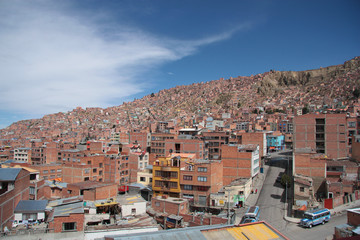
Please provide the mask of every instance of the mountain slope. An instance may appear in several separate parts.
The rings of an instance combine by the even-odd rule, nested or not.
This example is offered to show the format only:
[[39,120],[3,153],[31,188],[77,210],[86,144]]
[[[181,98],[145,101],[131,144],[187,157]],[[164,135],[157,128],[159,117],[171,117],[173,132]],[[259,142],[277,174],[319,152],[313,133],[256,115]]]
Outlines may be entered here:
[[340,65],[305,71],[272,71],[252,76],[217,80],[176,87],[162,90],[155,94],[148,95],[143,98],[105,109],[95,108],[82,109],[78,108],[66,113],[49,114],[40,119],[27,120],[16,122],[7,128],[0,131],[1,138],[17,137],[15,138],[50,136],[54,138],[67,136],[67,137],[80,139],[86,136],[95,136],[108,135],[109,129],[122,127],[129,130],[142,128],[148,126],[149,122],[175,119],[179,122],[186,117],[194,117],[200,115],[215,115],[227,112],[231,112],[235,118],[240,111],[250,111],[257,107],[287,108],[294,107],[302,107],[307,104],[314,105],[331,105],[336,102],[351,103],[354,99],[354,90],[360,90],[360,57],[357,57]]

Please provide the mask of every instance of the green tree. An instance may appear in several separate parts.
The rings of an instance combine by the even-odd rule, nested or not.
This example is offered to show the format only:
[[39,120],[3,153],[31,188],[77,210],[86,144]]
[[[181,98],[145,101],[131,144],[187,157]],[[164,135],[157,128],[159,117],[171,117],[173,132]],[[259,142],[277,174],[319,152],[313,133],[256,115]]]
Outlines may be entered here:
[[286,174],[283,174],[281,178],[281,179],[280,183],[284,186],[290,187],[291,181],[292,180],[290,176]]

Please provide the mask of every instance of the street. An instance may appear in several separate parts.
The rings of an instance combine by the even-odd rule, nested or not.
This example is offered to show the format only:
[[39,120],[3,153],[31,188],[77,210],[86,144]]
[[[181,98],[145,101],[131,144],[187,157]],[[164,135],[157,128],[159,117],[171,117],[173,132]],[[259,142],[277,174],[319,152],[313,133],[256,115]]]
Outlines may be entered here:
[[259,195],[257,203],[261,210],[260,215],[260,220],[266,221],[268,223],[290,239],[298,240],[311,239],[325,239],[326,237],[334,234],[334,227],[337,225],[347,223],[346,213],[334,216],[332,218],[329,222],[324,225],[319,225],[311,229],[303,228],[297,224],[288,222],[284,220],[285,196],[285,188],[280,183],[276,181],[277,177],[286,170],[288,159],[287,157],[292,155],[284,155],[281,153],[271,154],[271,161],[269,162],[269,166],[267,174],[265,177],[263,187]]

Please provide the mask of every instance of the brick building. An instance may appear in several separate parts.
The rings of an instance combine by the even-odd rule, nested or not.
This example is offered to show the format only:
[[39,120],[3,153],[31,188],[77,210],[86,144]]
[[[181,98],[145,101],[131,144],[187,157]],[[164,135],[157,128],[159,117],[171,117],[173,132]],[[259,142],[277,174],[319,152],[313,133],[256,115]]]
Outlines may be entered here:
[[115,183],[104,183],[92,181],[87,181],[83,182],[79,182],[70,184],[67,185],[67,194],[64,196],[68,197],[83,196],[83,200],[86,201],[91,201],[102,200],[111,198],[115,198],[117,195],[118,189],[118,185]]
[[202,159],[204,156],[204,141],[199,139],[192,139],[191,136],[187,135],[179,135],[177,139],[168,139],[165,143],[165,152],[168,153],[186,153],[195,154],[196,159]]
[[336,159],[349,156],[350,148],[347,142],[347,125],[346,114],[305,114],[305,115],[294,117],[294,150],[306,148],[313,149],[315,152],[325,154],[327,157]]
[[164,157],[168,155],[170,153],[166,152],[165,145],[166,141],[170,139],[174,139],[175,137],[175,135],[174,134],[166,133],[152,133],[151,136],[151,149],[150,153],[154,155],[156,159],[157,158],[160,157]]
[[0,168],[0,182],[1,186],[0,193],[0,226],[2,231],[6,225],[8,229],[11,229],[12,224],[11,220],[13,220],[14,214],[14,210],[20,200],[29,200],[30,173],[28,171],[21,168]]
[[210,160],[221,160],[221,147],[223,144],[227,144],[229,143],[230,133],[228,132],[202,132],[201,136],[205,144],[205,149],[204,158]]
[[234,180],[241,178],[252,178],[256,176],[260,172],[260,168],[259,147],[258,145],[249,144],[247,145],[223,145],[222,148],[223,175],[223,184],[226,185],[230,184]]
[[253,132],[241,133],[241,144],[245,145],[252,144],[259,145],[259,157],[260,159],[267,154],[267,134],[269,134],[269,132],[265,132],[261,131],[262,132]]
[[222,161],[196,160],[193,154],[173,154],[166,158],[159,158],[153,167],[153,186],[154,196],[168,195],[171,197],[181,197],[190,199],[192,204],[196,206],[207,206],[209,203],[209,198],[210,194],[219,191],[223,185],[222,184]]
[[164,213],[177,215],[182,214],[187,214],[189,211],[189,202],[187,199],[183,199],[175,198],[164,196],[156,196],[158,197],[153,197],[151,200],[151,205],[153,210]]
[[56,200],[49,203],[47,206],[53,208],[47,219],[48,225],[49,230],[56,233],[60,232],[79,231],[84,231],[84,204],[82,199],[78,197],[72,197],[68,198]]

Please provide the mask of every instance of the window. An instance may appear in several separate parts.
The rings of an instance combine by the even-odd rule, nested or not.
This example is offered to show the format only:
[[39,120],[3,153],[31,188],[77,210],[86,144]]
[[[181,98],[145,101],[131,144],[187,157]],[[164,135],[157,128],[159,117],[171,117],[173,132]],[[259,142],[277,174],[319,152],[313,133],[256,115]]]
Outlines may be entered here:
[[155,202],[155,206],[159,207],[160,206],[160,202]]
[[88,161],[87,164],[90,165],[91,165],[91,161]]
[[305,191],[304,187],[300,187],[300,192],[304,192]]
[[55,173],[55,169],[51,169],[50,172],[51,173]]
[[48,170],[44,170],[43,173],[44,174],[48,174]]
[[85,177],[84,180],[85,181],[89,181],[89,177]]
[[170,172],[170,177],[173,178],[177,178],[178,174],[177,172]]
[[207,177],[199,176],[198,177],[198,181],[201,182],[207,182]]
[[99,175],[102,175],[103,173],[103,171],[101,169],[99,172]]
[[170,188],[177,188],[178,186],[177,182],[170,182],[169,184]]
[[191,181],[192,180],[192,176],[186,175],[184,175],[183,178],[184,180],[188,180]]
[[204,186],[199,186],[197,187],[198,191],[207,191],[208,188]]
[[134,214],[135,216],[136,212],[136,208],[132,208],[131,210],[131,214]]
[[356,122],[348,122],[348,127],[351,128],[355,128],[356,126]]
[[62,172],[62,169],[57,169],[57,172]]
[[76,222],[70,222],[68,223],[63,223],[63,227],[62,230],[65,231],[73,231],[75,230],[76,232]]
[[33,187],[29,187],[29,194],[35,195],[33,194],[35,194],[35,188]]
[[97,169],[95,167],[93,170],[93,173],[96,173],[97,171]]
[[140,181],[143,182],[145,182],[145,177],[140,177]]
[[198,167],[198,172],[207,172],[207,168],[205,167]]
[[184,190],[193,190],[193,186],[191,185],[184,185]]
[[99,163],[99,166],[100,168],[103,167],[103,163]]

